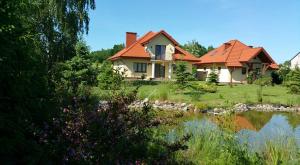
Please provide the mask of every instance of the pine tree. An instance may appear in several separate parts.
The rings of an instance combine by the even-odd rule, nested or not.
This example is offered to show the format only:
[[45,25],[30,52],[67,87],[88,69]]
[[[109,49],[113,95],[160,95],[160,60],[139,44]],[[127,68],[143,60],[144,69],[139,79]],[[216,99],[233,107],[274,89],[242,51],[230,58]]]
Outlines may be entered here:
[[211,83],[217,84],[218,82],[218,75],[215,70],[216,69],[212,69],[212,70],[209,74],[208,78],[208,82]]

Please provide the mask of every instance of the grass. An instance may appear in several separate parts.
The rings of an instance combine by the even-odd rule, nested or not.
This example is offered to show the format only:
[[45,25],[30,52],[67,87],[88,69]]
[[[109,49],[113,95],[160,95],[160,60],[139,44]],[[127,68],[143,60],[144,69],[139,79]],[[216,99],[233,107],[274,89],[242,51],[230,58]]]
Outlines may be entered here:
[[[221,85],[217,86],[217,92],[213,93],[206,92],[202,91],[196,91],[192,89],[177,90],[175,82],[170,82],[168,83],[164,83],[153,85],[142,85],[139,89],[138,97],[141,99],[148,98],[151,100],[168,100],[176,102],[184,102],[196,104],[203,103],[211,107],[216,107],[218,106],[225,107],[233,105],[237,103],[257,103],[260,97],[257,92],[260,86],[252,84],[241,84],[235,85],[231,88],[227,85]],[[286,87],[278,85],[275,86],[264,86],[261,93],[263,103],[268,103],[290,105],[300,105],[300,95],[289,94]],[[199,83],[204,83],[203,81]]]

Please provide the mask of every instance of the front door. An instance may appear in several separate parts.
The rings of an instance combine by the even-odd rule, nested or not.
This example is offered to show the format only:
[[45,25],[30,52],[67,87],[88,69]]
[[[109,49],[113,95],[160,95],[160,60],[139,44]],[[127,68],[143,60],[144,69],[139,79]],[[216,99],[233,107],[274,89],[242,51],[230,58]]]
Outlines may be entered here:
[[165,76],[165,66],[164,66],[160,64],[155,64],[155,78],[164,78]]

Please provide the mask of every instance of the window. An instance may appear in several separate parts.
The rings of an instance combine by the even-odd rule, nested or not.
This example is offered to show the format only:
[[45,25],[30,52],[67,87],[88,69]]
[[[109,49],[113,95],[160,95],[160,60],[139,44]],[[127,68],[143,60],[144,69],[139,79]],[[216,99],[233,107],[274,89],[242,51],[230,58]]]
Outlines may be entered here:
[[155,59],[158,60],[164,60],[165,58],[166,45],[156,45],[155,48]]
[[134,63],[133,66],[134,72],[141,73],[146,73],[147,71],[147,63]]
[[218,73],[219,75],[221,71],[221,67],[218,67]]
[[242,70],[242,74],[245,75],[246,73],[246,67],[243,67]]

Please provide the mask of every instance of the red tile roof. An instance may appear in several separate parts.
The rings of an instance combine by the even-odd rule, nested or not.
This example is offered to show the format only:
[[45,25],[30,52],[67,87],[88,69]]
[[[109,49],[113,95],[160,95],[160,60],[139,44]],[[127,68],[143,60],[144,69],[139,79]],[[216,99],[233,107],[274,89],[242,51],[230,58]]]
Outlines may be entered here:
[[146,41],[157,33],[151,31],[145,34],[145,35],[141,37],[135,42],[130,46],[127,48],[125,48],[118,52],[116,54],[109,58],[109,60],[115,60],[122,57],[133,58],[149,58],[150,60],[150,55],[147,51],[146,53],[144,46],[143,47],[141,43],[142,43]]
[[200,59],[196,57],[183,49],[178,46],[176,46],[175,49],[175,53],[173,55],[173,60],[178,60],[187,61],[191,61],[198,62],[199,60]]
[[274,69],[278,68],[278,66],[268,53],[261,47],[257,48],[253,48],[250,46],[248,46],[237,40],[232,40],[228,42],[223,44],[219,47],[209,52],[201,57],[200,58],[200,62],[197,62],[197,64],[221,63],[225,63],[226,66],[231,67],[243,67],[242,63],[244,63],[249,61],[255,57],[262,53],[264,56],[263,60],[267,63],[269,63],[271,68]]
[[144,44],[145,44],[151,41],[152,39],[161,34],[168,38],[174,45],[175,47],[175,53],[173,54],[173,58],[174,60],[193,61],[198,61],[200,60],[190,53],[182,49],[178,46],[179,44],[175,39],[166,32],[163,30],[162,30],[158,32],[153,32],[151,31],[147,33],[143,36],[141,37],[135,42],[130,46],[128,48],[124,48],[124,49],[116,53],[116,54],[109,58],[108,59],[113,61],[118,59],[121,58],[145,58],[149,59],[151,58],[149,53],[145,50]]

